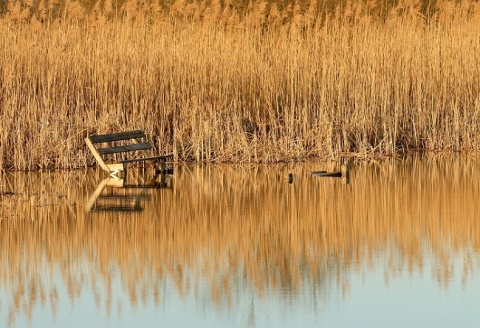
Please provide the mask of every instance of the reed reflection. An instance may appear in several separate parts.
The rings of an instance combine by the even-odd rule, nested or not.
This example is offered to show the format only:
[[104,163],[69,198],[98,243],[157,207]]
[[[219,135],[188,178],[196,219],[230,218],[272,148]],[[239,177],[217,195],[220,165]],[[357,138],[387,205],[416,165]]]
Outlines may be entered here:
[[[89,198],[101,179],[97,174],[79,172],[44,174],[10,174],[2,176],[2,188],[18,190],[13,196],[1,196],[0,242],[1,246],[0,293],[7,296],[2,308],[8,310],[10,324],[19,315],[30,316],[34,307],[47,304],[54,312],[59,301],[59,290],[64,288],[73,303],[82,290],[93,295],[99,307],[110,314],[127,301],[133,307],[161,304],[161,300],[169,297],[161,287],[167,284],[174,286],[174,292],[183,297],[193,294],[197,302],[205,302],[223,311],[235,310],[241,299],[251,295],[261,300],[268,294],[284,299],[302,298],[314,307],[319,307],[330,298],[348,295],[351,274],[382,268],[387,286],[398,275],[408,273],[433,274],[436,283],[447,291],[454,275],[460,275],[465,286],[470,282],[470,277],[480,269],[480,228],[476,222],[480,207],[478,202],[480,161],[476,158],[446,157],[372,163],[358,163],[351,168],[349,185],[335,179],[312,178],[311,173],[319,164],[259,166],[184,166],[175,171],[175,181],[170,188],[152,189],[142,211],[121,212],[101,211],[92,215],[85,213]],[[296,176],[292,185],[285,179],[290,171]]]

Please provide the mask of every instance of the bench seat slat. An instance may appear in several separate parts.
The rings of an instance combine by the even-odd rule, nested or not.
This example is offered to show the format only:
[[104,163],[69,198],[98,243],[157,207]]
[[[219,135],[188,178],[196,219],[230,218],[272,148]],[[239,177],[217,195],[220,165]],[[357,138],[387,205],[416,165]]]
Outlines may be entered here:
[[161,160],[166,160],[173,157],[173,154],[169,154],[169,155],[156,156],[150,157],[144,157],[129,159],[120,161],[123,163],[126,163],[142,161]]
[[130,185],[128,184],[123,186],[122,188],[125,189],[159,189],[166,188],[160,184],[156,183],[158,184],[154,184],[136,185],[132,184]]
[[105,148],[99,148],[98,151],[101,155],[105,155],[119,153],[132,151],[147,150],[151,149],[153,147],[148,143],[139,143],[137,144],[132,144],[128,145],[111,147]]
[[89,137],[92,143],[103,143],[117,141],[132,139],[142,138],[146,137],[145,133],[141,130],[134,130],[136,131],[123,132],[110,134],[98,135],[91,136]]

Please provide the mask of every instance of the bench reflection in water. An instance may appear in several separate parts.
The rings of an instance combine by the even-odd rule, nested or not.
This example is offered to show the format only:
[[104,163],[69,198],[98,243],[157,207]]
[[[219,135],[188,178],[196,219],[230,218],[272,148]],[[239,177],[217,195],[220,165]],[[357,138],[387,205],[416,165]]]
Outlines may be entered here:
[[121,179],[114,176],[110,176],[102,180],[98,185],[96,189],[89,198],[85,208],[87,212],[99,212],[103,211],[122,212],[139,212],[144,210],[143,204],[147,201],[151,199],[151,194],[148,192],[152,189],[157,189],[172,188],[173,180],[173,175],[169,174],[157,174],[149,177],[144,170],[129,170],[127,174]]

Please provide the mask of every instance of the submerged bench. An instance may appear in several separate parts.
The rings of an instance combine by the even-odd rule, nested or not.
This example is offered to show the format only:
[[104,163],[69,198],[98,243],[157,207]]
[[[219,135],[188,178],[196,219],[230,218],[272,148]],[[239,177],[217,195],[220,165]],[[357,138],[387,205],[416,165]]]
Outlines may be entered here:
[[[134,162],[151,162],[155,164],[156,173],[166,174],[169,170],[166,170],[166,160],[174,158],[172,153],[164,155],[150,156],[148,151],[153,148],[146,135],[143,130],[135,130],[133,131],[90,136],[85,139],[86,143],[99,165],[112,176],[116,176],[117,173],[126,169],[126,164]],[[123,159],[118,160],[119,156]],[[134,155],[129,157],[126,155]]]

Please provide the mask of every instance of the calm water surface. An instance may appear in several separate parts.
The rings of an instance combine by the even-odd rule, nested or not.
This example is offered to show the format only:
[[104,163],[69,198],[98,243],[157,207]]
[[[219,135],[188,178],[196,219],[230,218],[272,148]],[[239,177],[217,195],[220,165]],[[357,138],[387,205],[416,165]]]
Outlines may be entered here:
[[[350,179],[313,177],[310,171],[335,168],[329,163],[259,166],[177,166],[173,180],[150,182],[148,176],[131,169],[126,181],[111,181],[99,170],[45,173],[0,173],[0,327],[356,327],[480,327],[480,159],[461,156],[399,160],[376,163],[357,163],[352,166]],[[288,173],[293,173],[293,184],[288,181]]]

